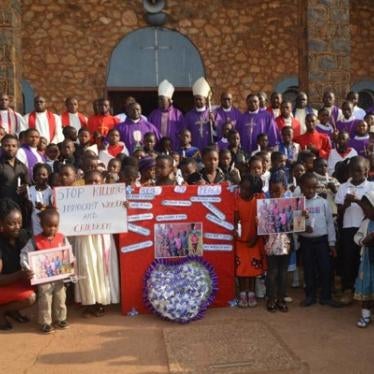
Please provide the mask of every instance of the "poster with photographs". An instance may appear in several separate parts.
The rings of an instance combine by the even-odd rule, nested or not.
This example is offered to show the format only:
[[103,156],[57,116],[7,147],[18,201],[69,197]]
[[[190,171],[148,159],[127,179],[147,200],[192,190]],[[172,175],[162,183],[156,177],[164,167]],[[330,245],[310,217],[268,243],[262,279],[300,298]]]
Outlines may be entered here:
[[295,197],[293,198],[263,199],[257,201],[257,214],[258,224],[257,231],[258,235],[267,235],[279,233],[286,233],[301,232],[305,231],[305,218],[302,213],[305,208],[305,197]]
[[154,234],[155,232],[155,258],[179,257],[190,256],[203,256],[203,230],[201,222],[186,222],[184,223],[161,223],[155,224]]
[[68,278],[74,275],[73,256],[72,251],[70,246],[69,246],[31,252],[28,253],[28,261],[31,271],[35,274],[31,280],[31,285],[33,285],[51,282]]

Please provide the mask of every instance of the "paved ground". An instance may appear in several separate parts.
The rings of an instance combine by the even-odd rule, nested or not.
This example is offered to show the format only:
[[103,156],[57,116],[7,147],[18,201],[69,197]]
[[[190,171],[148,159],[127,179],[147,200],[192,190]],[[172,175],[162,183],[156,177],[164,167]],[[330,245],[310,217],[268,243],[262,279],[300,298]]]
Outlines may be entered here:
[[[306,309],[293,304],[288,314],[269,314],[261,303],[257,308],[244,310],[233,308],[210,309],[205,318],[190,325],[182,326],[163,321],[152,315],[144,315],[131,318],[120,315],[118,306],[112,308],[104,318],[82,319],[76,307],[70,307],[70,329],[46,336],[39,334],[35,324],[17,325],[11,333],[0,333],[0,373],[48,374],[53,373],[140,373],[144,374],[169,373],[169,364],[173,359],[167,352],[163,333],[171,328],[183,331],[186,336],[186,342],[191,342],[187,335],[199,326],[203,327],[215,325],[217,329],[232,324],[238,327],[238,321],[243,321],[243,334],[251,334],[250,328],[245,329],[253,320],[267,326],[277,335],[284,346],[299,360],[303,362],[307,372],[314,373],[364,374],[374,373],[374,324],[363,330],[356,328],[355,323],[360,310],[358,304],[343,309],[315,306]],[[229,339],[220,341],[229,359],[237,353],[238,347]],[[302,295],[299,290],[290,294],[299,301]],[[192,355],[190,369],[182,372],[194,373]],[[35,308],[27,312],[35,319]],[[229,369],[221,370],[217,369],[217,373],[229,373]],[[241,372],[254,373],[250,369]],[[197,347],[191,346],[191,352]],[[207,346],[207,355],[211,347]],[[195,327],[189,330],[189,326]]]

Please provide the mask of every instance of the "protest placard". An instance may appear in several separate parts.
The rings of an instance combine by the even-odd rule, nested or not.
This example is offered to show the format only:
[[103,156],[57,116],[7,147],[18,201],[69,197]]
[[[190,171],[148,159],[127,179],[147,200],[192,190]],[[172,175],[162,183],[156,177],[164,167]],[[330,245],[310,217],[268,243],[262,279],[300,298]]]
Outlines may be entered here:
[[127,211],[123,204],[126,199],[126,185],[121,183],[116,184],[109,184],[65,187],[56,187],[54,190],[54,201],[60,215],[60,231],[67,236],[76,236],[127,232]]

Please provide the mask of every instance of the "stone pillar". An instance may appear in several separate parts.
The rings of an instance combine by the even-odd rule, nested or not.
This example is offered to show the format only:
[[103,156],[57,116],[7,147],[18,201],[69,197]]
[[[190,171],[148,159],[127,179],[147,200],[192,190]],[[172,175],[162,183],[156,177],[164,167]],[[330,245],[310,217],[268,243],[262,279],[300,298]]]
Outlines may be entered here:
[[338,104],[344,99],[346,94],[350,89],[350,55],[351,51],[350,18],[349,16],[350,8],[349,0],[304,0],[301,9],[301,21],[304,25],[304,33],[301,37],[303,40],[300,53],[300,72],[299,76],[300,88],[308,92],[310,101],[312,105],[316,106],[320,105],[322,96],[325,90],[330,89],[335,92]]
[[6,93],[10,95],[12,99],[12,105],[18,110],[22,109],[21,69],[22,65],[21,58],[21,0],[2,0],[0,3],[0,93]]

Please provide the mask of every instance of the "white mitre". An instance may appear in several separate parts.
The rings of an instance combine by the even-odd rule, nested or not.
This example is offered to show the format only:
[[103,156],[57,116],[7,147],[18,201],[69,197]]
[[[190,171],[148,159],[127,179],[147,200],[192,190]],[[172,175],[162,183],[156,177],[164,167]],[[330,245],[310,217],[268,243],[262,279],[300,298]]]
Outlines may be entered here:
[[158,89],[158,96],[164,96],[170,99],[172,99],[173,94],[175,89],[173,85],[167,80],[164,80],[159,84]]
[[208,97],[211,90],[211,89],[208,83],[205,79],[204,77],[200,77],[192,86],[193,96],[201,96],[206,98]]

